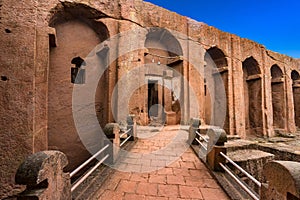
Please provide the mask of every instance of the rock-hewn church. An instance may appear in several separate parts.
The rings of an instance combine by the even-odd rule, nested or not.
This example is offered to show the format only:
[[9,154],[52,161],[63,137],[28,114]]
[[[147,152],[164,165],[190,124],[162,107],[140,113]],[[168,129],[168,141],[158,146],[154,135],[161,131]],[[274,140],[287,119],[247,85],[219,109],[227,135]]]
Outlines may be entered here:
[[[242,137],[273,137],[276,131],[294,132],[300,124],[300,61],[267,49],[262,45],[244,38],[225,32],[141,0],[23,0],[19,1],[1,0],[0,5],[1,48],[0,79],[1,146],[0,150],[1,166],[0,194],[8,194],[13,187],[14,174],[20,163],[27,155],[44,150],[60,150],[68,156],[69,162],[68,169],[72,169],[89,156],[80,139],[74,119],[74,98],[78,98],[74,93],[74,88],[83,87],[89,83],[93,74],[100,74],[95,85],[93,95],[95,115],[101,128],[110,122],[121,122],[126,114],[134,114],[139,125],[147,125],[152,123],[179,124],[188,124],[190,119],[194,117],[200,118],[203,124],[222,126],[228,135],[238,135]],[[133,83],[133,89],[127,91]],[[215,98],[222,93],[221,98]]]

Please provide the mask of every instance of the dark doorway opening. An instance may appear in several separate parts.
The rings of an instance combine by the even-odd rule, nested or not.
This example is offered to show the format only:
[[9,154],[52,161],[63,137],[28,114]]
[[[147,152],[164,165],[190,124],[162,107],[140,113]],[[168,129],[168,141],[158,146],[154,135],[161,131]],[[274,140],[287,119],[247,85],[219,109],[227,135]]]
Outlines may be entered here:
[[293,81],[293,90],[294,106],[295,122],[297,127],[300,128],[300,77],[299,73],[295,70],[293,70],[291,74],[291,77]]
[[271,67],[271,78],[272,76],[271,82],[272,96],[273,116],[273,124],[274,128],[279,129],[284,129],[285,127],[286,121],[285,123],[286,118],[285,107],[285,98],[284,77],[281,68],[277,65],[276,64]]
[[258,63],[253,57],[249,57],[242,63],[243,71],[243,77],[244,81],[243,85],[244,89],[245,114],[245,124],[246,136],[254,135],[257,136],[263,136],[263,124],[262,99],[263,101],[262,94],[262,88],[261,71]]
[[152,80],[148,81],[148,111],[149,119],[152,115],[152,117],[158,117],[158,85],[158,81],[150,81]]

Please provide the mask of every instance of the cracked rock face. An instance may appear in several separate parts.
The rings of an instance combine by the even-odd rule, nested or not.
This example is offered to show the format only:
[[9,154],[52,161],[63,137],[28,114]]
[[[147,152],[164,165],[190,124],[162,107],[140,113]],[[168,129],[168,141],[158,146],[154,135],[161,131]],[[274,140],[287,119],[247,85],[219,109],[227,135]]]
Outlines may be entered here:
[[264,187],[262,188],[263,194],[266,196],[262,196],[262,198],[269,199],[277,199],[281,200],[286,199],[299,199],[300,197],[300,173],[299,169],[300,169],[299,163],[290,161],[274,161],[268,163],[264,166],[263,173],[266,178],[268,181],[268,187]]
[[[85,58],[94,47],[108,38],[133,29],[138,31],[126,42],[122,36],[116,48],[110,47],[106,56],[100,56],[99,63],[104,63],[113,55],[119,59],[113,61],[98,84],[95,107],[97,119],[102,129],[107,123],[117,121],[112,117],[111,98],[116,83],[129,71],[146,63],[152,63],[152,56],[145,57],[145,49],[118,56],[118,52],[125,46],[139,44],[145,48],[153,46],[163,51],[148,49],[150,53],[162,56],[173,56],[169,51],[174,51],[176,55],[186,57],[171,63],[173,68],[189,81],[189,86],[184,85],[179,81],[175,82],[183,87],[180,106],[167,105],[167,123],[188,123],[189,119],[197,117],[208,124],[215,124],[210,120],[219,115],[218,110],[214,110],[215,103],[210,98],[219,92],[218,88],[205,92],[209,84],[199,75],[198,70],[204,70],[205,60],[204,61],[205,50],[216,49],[222,53],[211,53],[215,63],[221,62],[219,69],[226,91],[227,110],[224,128],[227,134],[238,134],[243,138],[250,136],[274,136],[273,117],[278,121],[284,121],[283,131],[296,131],[295,123],[300,124],[300,109],[296,107],[298,96],[297,79],[290,80],[292,69],[298,74],[300,61],[265,49],[262,45],[193,20],[147,2],[139,0],[43,0],[36,1],[28,0],[0,0],[0,48],[4,50],[1,55],[0,72],[0,106],[1,142],[0,155],[1,165],[0,174],[4,174],[0,181],[0,198],[11,195],[14,187],[13,178],[20,164],[29,154],[50,149],[60,150],[66,154],[69,160],[68,171],[73,169],[90,155],[81,141],[75,126],[72,114],[72,92],[74,85],[71,81],[71,60],[76,57]],[[135,114],[138,123],[144,125],[149,124],[148,105],[148,90],[147,85],[133,92],[129,108],[131,114]],[[274,88],[272,97],[271,68],[276,63],[285,74],[282,89]],[[146,42],[148,34],[153,27],[165,29],[157,38],[151,38]],[[174,31],[188,37],[171,39],[166,33]],[[248,74],[247,69],[253,67],[254,62],[260,73]],[[203,50],[195,55],[194,49],[189,49],[192,44],[196,44]],[[167,102],[173,102],[172,95],[167,94],[162,98]],[[189,91],[194,91],[197,97],[191,100]],[[94,147],[97,140],[92,136],[90,145]],[[285,106],[279,105],[281,97],[285,97]],[[280,113],[279,119],[273,116],[274,104],[276,113]],[[193,67],[190,60],[197,60],[197,64]],[[247,64],[249,57],[255,61]],[[199,104],[199,110],[195,109],[195,104]],[[130,81],[138,80],[138,76]],[[164,38],[161,43],[158,38]],[[277,101],[272,104],[272,99]],[[213,84],[210,88],[216,88]]]

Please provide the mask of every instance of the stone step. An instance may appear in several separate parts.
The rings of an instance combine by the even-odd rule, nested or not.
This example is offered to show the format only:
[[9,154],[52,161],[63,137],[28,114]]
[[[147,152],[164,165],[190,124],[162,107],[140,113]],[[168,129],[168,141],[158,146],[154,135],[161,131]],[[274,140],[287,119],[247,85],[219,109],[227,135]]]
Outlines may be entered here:
[[84,199],[86,200],[93,199],[94,193],[98,191],[98,190],[105,182],[109,176],[109,175],[112,171],[113,170],[108,167],[104,166],[101,166],[87,178],[72,194],[72,199],[77,200]]
[[227,155],[229,157],[234,161],[237,163],[243,163],[245,162],[258,160],[263,159],[268,159],[272,160],[274,159],[274,155],[273,154],[258,150],[252,149],[243,149],[241,150],[237,150],[228,152]]
[[257,143],[259,142],[246,140],[240,139],[236,139],[238,140],[229,140],[226,144],[225,142],[226,149],[227,147],[227,152],[229,152],[239,150],[252,149],[256,149],[257,147]]
[[213,172],[211,173],[215,176],[214,177],[222,187],[229,197],[234,200],[247,199],[252,199],[230,176],[226,173],[220,172]]
[[[242,149],[244,150],[239,150],[228,152],[227,155],[230,158],[243,169],[250,174],[256,179],[260,182],[265,182],[265,180],[262,173],[263,169],[263,166],[267,163],[273,160],[274,160],[275,156],[273,154],[258,150],[252,149]],[[254,190],[255,192],[259,193],[259,187],[245,175],[239,170],[235,167],[232,164],[228,163],[229,168],[236,174],[246,183],[248,184],[250,188]]]

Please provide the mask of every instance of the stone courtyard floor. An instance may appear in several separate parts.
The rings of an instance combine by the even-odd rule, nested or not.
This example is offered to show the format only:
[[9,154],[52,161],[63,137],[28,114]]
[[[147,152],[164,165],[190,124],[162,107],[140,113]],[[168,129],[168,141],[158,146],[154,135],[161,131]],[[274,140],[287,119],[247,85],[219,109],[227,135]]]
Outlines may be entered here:
[[115,169],[95,195],[95,199],[112,200],[126,199],[135,200],[146,199],[161,200],[184,199],[224,200],[229,198],[215,180],[213,179],[205,165],[200,161],[190,147],[186,143],[188,132],[181,130],[179,126],[168,126],[163,128],[151,127],[139,127],[138,132],[139,141],[127,152],[122,150],[120,158],[114,167]]

